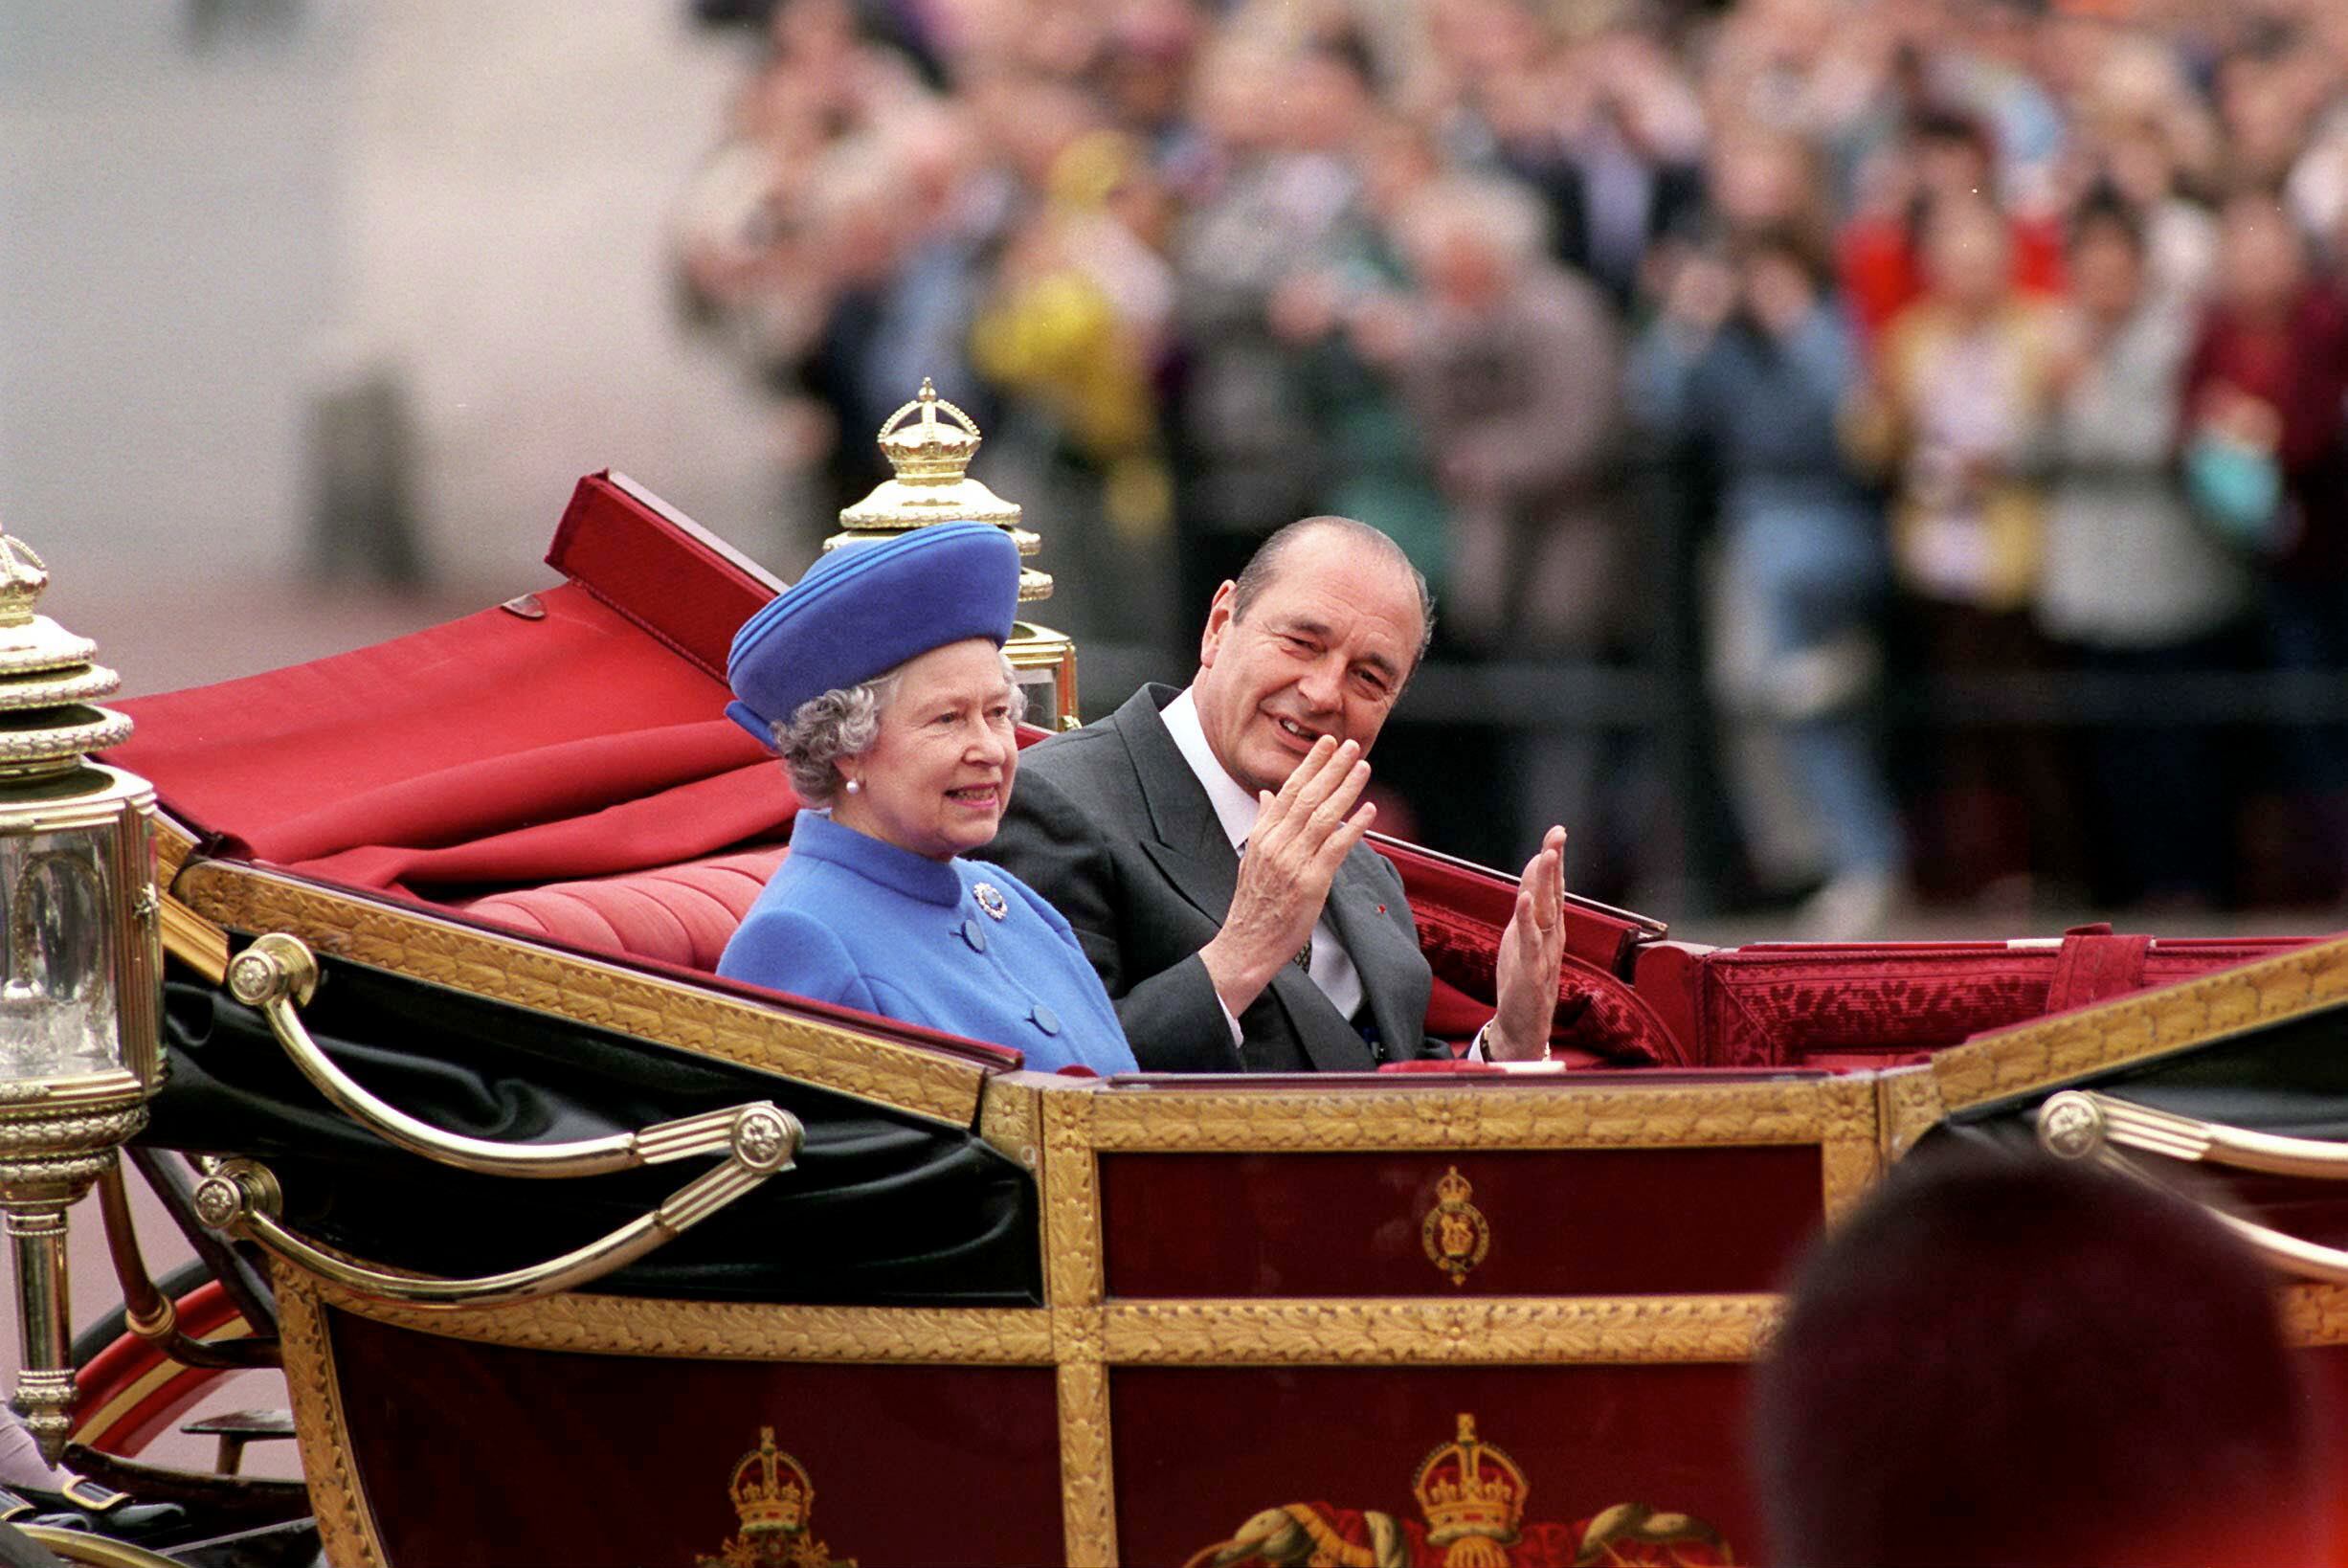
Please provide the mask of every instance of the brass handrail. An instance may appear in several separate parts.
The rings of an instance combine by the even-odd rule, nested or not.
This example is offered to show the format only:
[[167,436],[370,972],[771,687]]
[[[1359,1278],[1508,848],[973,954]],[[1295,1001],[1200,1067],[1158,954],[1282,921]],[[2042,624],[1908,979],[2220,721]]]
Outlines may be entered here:
[[571,1142],[528,1145],[497,1142],[446,1131],[401,1111],[353,1080],[312,1040],[295,1009],[313,997],[322,972],[308,946],[287,933],[271,933],[258,938],[230,963],[227,983],[235,999],[260,1010],[286,1054],[328,1101],[390,1143],[431,1160],[485,1175],[532,1178],[553,1178],[598,1175],[694,1156],[726,1153],[732,1141],[734,1123],[745,1108],[727,1108],[659,1124],[637,1131]]
[[496,1305],[531,1299],[584,1285],[638,1259],[795,1162],[805,1132],[795,1116],[768,1101],[750,1102],[593,1139],[536,1145],[502,1143],[446,1131],[393,1107],[350,1078],[312,1039],[296,1011],[315,995],[322,972],[314,952],[291,934],[260,935],[229,964],[228,986],[236,999],[260,1010],[284,1051],[327,1100],[391,1145],[438,1163],[485,1175],[545,1179],[600,1175],[699,1155],[724,1154],[725,1162],[685,1183],[651,1213],[569,1253],[518,1269],[468,1279],[444,1279],[383,1267],[320,1245],[282,1224],[280,1186],[268,1168],[246,1158],[213,1163],[192,1196],[197,1216],[209,1228],[250,1239],[279,1258],[364,1295],[426,1308]]
[[[2094,1090],[2067,1090],[2050,1097],[2036,1112],[2037,1140],[2046,1151],[2065,1159],[2088,1159],[2107,1169],[2159,1187],[2158,1179],[2113,1146],[2120,1145],[2185,1161],[2210,1163],[2280,1174],[2333,1178],[2348,1176],[2348,1145],[2258,1133],[2157,1110]],[[2348,1284],[2348,1249],[2326,1246],[2200,1203],[2271,1266],[2305,1279]]]
[[195,1213],[207,1226],[252,1240],[277,1257],[368,1297],[430,1309],[503,1305],[542,1297],[593,1282],[657,1248],[794,1163],[804,1133],[795,1117],[767,1102],[755,1102],[733,1109],[729,1159],[681,1188],[652,1212],[564,1255],[518,1269],[474,1278],[447,1279],[390,1269],[322,1247],[281,1223],[281,1192],[274,1175],[256,1161],[235,1158],[217,1164],[194,1191]]
[[2181,1160],[2321,1179],[2348,1179],[2348,1143],[2269,1134],[2159,1110],[2094,1090],[2068,1090],[2051,1097],[2040,1112],[2042,1142],[2047,1135],[2048,1118],[2053,1119],[2053,1136],[2062,1137],[2064,1123],[2092,1113],[2105,1141]]

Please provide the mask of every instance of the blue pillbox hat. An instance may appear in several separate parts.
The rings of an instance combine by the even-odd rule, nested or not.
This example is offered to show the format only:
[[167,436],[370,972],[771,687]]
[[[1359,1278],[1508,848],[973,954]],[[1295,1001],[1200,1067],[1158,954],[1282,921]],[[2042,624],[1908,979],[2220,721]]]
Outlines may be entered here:
[[1017,548],[1006,530],[990,524],[958,522],[922,526],[879,543],[845,545],[821,556],[797,582],[765,605],[739,629],[731,645],[727,677],[736,698],[725,711],[738,724],[771,747],[775,725],[788,722],[800,705],[821,694],[875,678],[926,652],[969,638],[984,638],[1000,646],[1012,636],[1020,571]]

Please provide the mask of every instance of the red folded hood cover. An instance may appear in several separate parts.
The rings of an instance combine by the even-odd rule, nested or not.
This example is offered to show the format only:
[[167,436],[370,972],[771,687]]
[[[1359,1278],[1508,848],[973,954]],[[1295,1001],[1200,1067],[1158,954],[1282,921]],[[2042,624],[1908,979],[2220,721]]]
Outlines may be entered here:
[[487,885],[577,878],[663,864],[781,835],[795,806],[778,766],[724,715],[724,659],[734,629],[778,588],[763,571],[623,478],[599,474],[580,481],[547,559],[569,581],[501,607],[372,647],[257,677],[128,703],[137,733],[106,759],[153,780],[168,812],[214,840],[216,849],[351,884],[438,899]]

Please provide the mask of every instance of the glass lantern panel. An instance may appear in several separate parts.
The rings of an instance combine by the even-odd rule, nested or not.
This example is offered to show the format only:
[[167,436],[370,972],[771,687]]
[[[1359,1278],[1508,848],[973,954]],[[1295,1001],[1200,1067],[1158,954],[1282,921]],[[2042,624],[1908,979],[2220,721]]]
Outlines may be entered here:
[[92,1073],[123,1065],[115,978],[111,823],[86,829],[0,837],[0,1079],[41,1079]]

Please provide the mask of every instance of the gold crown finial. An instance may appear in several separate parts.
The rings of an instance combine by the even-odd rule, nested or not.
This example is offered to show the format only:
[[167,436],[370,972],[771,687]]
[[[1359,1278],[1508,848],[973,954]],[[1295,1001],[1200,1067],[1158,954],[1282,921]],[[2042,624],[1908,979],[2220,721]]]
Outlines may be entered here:
[[25,543],[6,533],[4,526],[0,526],[0,626],[20,626],[30,624],[34,618],[34,607],[50,581],[44,563]]
[[[843,531],[825,540],[826,551],[856,542],[891,537],[923,526],[964,521],[990,523],[1008,530],[1023,558],[1039,552],[1040,537],[1018,526],[1023,510],[969,476],[968,469],[983,438],[974,420],[955,404],[939,396],[930,378],[925,377],[916,397],[898,408],[882,426],[876,438],[894,474],[861,501],[839,513]],[[1022,604],[1048,598],[1053,587],[1050,575],[1023,566],[1017,597]]]
[[92,661],[97,644],[66,630],[34,609],[50,581],[42,559],[18,538],[0,529],[0,777],[69,773],[79,767],[85,754],[120,745],[132,733],[130,719],[94,704],[120,687],[119,676]]

